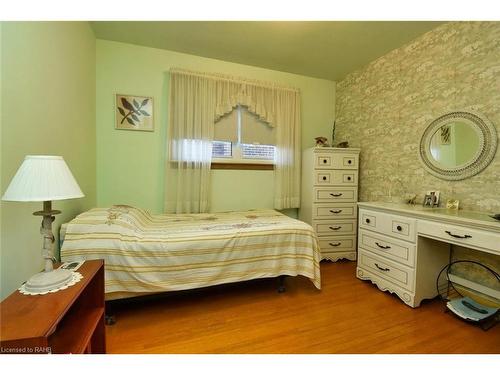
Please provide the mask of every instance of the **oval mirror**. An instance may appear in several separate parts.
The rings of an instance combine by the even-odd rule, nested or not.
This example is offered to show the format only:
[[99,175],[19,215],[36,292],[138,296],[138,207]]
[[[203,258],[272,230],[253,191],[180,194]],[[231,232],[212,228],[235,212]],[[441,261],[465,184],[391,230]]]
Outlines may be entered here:
[[420,158],[425,168],[433,175],[448,180],[460,180],[477,174],[489,164],[495,155],[497,144],[497,135],[495,127],[484,115],[474,111],[466,110],[446,113],[436,119],[429,124],[422,135],[419,150]]

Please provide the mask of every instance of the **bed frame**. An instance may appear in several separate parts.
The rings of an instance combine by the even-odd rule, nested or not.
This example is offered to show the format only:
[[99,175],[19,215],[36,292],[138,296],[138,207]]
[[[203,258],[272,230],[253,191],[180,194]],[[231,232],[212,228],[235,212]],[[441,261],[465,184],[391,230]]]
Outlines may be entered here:
[[[166,292],[155,294],[150,294],[142,296],[130,297],[121,299],[109,300],[105,301],[105,325],[112,325],[116,324],[116,316],[114,313],[114,306],[117,304],[127,302],[145,300],[153,298],[157,298],[162,295],[176,293],[187,293],[202,289],[206,289],[202,288],[199,289],[192,289],[181,291],[170,292]],[[284,293],[286,290],[285,283],[285,279],[288,275],[281,275],[277,277],[278,282],[277,293]],[[209,286],[207,288],[211,288],[214,286]]]

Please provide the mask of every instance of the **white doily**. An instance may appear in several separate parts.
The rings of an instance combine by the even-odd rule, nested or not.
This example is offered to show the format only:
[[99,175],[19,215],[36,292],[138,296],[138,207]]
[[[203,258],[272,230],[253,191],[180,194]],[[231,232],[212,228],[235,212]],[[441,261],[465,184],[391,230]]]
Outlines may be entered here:
[[61,287],[53,289],[48,291],[42,292],[31,292],[26,290],[25,288],[25,284],[24,284],[18,289],[20,293],[27,295],[44,295],[44,294],[57,292],[57,291],[66,289],[71,286],[74,285],[80,281],[83,277],[80,273],[76,272],[72,272],[72,279],[66,284]]

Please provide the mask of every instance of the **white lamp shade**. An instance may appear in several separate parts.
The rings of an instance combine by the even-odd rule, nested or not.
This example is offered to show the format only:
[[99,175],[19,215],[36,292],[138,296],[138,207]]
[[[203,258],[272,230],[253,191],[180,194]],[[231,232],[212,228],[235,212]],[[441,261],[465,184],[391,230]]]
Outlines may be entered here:
[[11,182],[1,200],[10,201],[28,201],[30,202],[60,200],[85,197],[64,160],[61,156],[27,155]]

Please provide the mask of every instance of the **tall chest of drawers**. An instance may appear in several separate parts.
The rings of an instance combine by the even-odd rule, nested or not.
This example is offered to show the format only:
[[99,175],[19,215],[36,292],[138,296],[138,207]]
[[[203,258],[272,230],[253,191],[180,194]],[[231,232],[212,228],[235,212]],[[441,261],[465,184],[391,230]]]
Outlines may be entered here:
[[299,219],[308,223],[314,228],[319,239],[322,258],[334,261],[344,258],[351,260],[356,260],[356,247],[357,213],[359,155],[360,149],[354,148],[313,147],[303,152],[302,166],[301,207],[299,213]]

